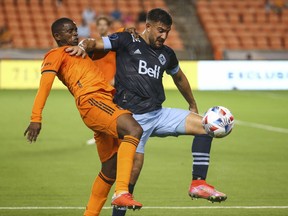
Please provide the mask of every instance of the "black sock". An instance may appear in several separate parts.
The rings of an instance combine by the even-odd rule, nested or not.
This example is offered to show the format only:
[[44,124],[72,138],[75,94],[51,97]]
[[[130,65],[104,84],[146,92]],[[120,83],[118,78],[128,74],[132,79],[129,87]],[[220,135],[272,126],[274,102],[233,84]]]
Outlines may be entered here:
[[[117,210],[114,206],[112,216],[125,216],[126,212],[126,211],[124,208],[123,210],[121,209]],[[135,185],[131,184],[128,185],[129,193],[133,194]]]
[[135,184],[129,184],[128,187],[129,193],[133,194],[134,190]]
[[207,176],[210,158],[210,153],[212,140],[213,138],[208,135],[204,134],[202,135],[196,135],[193,141],[192,145],[193,165],[193,173],[192,171],[193,180],[205,180]]

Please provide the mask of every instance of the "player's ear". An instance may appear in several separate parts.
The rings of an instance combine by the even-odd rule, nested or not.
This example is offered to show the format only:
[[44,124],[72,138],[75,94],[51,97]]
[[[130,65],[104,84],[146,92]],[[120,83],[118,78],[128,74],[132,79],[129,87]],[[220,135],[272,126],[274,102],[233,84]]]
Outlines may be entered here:
[[60,34],[58,33],[54,33],[53,36],[57,42],[58,41],[60,40]]
[[146,30],[149,32],[151,28],[151,24],[147,22],[146,25]]

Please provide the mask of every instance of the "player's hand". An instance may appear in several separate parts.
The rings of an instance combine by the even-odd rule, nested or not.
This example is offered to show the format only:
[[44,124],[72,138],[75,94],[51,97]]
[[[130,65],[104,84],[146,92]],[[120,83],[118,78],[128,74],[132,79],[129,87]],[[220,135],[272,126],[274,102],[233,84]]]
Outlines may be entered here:
[[24,136],[26,136],[27,140],[31,143],[36,141],[41,129],[41,123],[37,122],[31,122],[26,130],[25,129]]
[[190,111],[198,114],[198,109],[196,103],[195,104],[191,104],[189,105],[189,109]]
[[78,56],[82,56],[80,57],[85,58],[87,54],[83,47],[77,46],[72,46],[65,49],[65,51],[71,55],[69,56],[75,56],[73,55]]
[[129,33],[133,35],[134,37],[134,38],[138,39],[139,38],[139,34],[136,29],[135,27],[128,27],[127,29],[126,27],[124,31]]

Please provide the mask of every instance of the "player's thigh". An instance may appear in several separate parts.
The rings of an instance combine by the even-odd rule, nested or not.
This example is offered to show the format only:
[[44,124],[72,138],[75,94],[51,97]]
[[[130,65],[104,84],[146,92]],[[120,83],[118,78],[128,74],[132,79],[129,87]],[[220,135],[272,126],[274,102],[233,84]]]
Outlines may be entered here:
[[78,104],[78,109],[85,124],[88,127],[95,132],[100,132],[105,133],[114,137],[114,138],[118,138],[117,125],[117,118],[120,116],[129,114],[131,117],[131,113],[127,110],[120,109],[117,105],[112,102],[112,95],[94,94],[86,100],[79,105]]
[[170,136],[177,136],[181,134],[185,134],[186,132],[185,126],[186,124],[186,119],[187,117],[190,113],[190,111],[181,109],[171,108],[162,108],[160,117],[157,123],[156,128],[153,133],[153,136],[163,137]]
[[190,113],[186,118],[185,126],[186,134],[191,135],[197,135],[206,134],[206,132],[203,127],[202,122],[202,116],[199,115],[195,113],[191,112]]
[[136,138],[140,139],[142,135],[143,131],[142,127],[139,124],[132,116],[131,114],[122,114],[124,115],[120,115],[117,119],[117,131],[119,136],[122,140],[125,135],[130,135]]
[[206,134],[204,133],[206,133],[202,125],[202,117],[199,115],[195,113],[191,112],[187,110],[172,108],[163,108],[161,118],[158,123],[157,128],[153,134],[155,136],[165,137],[166,136],[190,135]]

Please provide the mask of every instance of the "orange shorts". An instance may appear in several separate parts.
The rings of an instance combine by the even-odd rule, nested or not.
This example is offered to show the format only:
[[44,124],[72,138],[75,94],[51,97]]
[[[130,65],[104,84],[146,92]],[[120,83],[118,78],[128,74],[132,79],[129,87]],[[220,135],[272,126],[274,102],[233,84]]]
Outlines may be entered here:
[[120,139],[112,137],[112,136],[100,132],[96,132],[94,135],[94,140],[95,138],[98,153],[100,160],[102,163],[110,159],[114,154],[118,152],[118,149],[120,145],[121,141]]
[[101,162],[105,161],[112,157],[118,150],[119,145],[117,127],[117,119],[120,115],[127,114],[131,114],[131,112],[127,110],[121,109],[120,107],[113,103],[113,95],[107,92],[101,93],[95,93],[90,95],[83,98],[78,99],[77,103],[77,107],[83,120],[87,127],[94,131],[99,155]]

